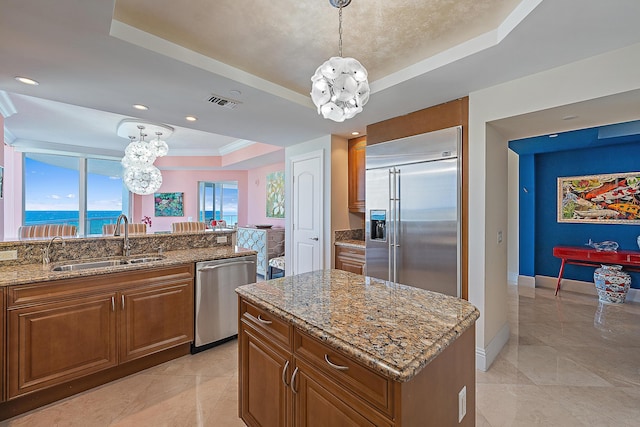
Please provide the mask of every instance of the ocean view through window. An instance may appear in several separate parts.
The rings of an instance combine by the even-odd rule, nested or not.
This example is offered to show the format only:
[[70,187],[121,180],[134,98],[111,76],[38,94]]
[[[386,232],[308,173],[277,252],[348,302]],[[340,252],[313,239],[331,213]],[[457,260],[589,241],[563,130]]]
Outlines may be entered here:
[[79,228],[78,236],[102,235],[102,225],[116,222],[118,215],[129,212],[129,193],[123,184],[121,163],[117,160],[87,159],[67,156],[32,153],[24,153],[24,208],[23,225],[54,224],[74,225]]

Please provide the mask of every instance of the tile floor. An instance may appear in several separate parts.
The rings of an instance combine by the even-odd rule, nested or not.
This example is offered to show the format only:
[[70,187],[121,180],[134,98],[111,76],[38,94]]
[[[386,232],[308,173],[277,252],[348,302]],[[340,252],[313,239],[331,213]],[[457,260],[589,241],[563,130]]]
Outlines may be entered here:
[[[556,299],[550,289],[521,289],[509,286],[509,316],[511,338],[488,372],[477,372],[477,426],[640,426],[640,304],[599,305],[596,297],[566,292]],[[175,360],[3,422],[0,426],[154,426],[244,426],[237,416],[237,342],[233,341],[208,351]]]

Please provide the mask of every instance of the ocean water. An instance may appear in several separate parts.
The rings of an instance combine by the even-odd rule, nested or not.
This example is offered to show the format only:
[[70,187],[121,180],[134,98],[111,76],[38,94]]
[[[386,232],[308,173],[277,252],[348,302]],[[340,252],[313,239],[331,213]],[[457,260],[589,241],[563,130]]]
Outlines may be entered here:
[[[65,224],[79,226],[79,211],[25,211],[25,225],[52,224]],[[117,218],[121,213],[121,211],[87,211],[87,220],[88,224],[87,228],[88,234],[102,234],[102,226],[105,224],[111,224],[116,222]]]

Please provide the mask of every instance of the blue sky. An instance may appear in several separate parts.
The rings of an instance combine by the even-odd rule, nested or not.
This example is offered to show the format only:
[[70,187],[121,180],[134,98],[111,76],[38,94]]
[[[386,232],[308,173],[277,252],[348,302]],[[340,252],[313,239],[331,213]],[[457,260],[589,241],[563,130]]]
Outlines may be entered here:
[[[74,211],[78,210],[79,196],[79,172],[76,165],[75,169],[57,166],[35,160],[25,156],[25,210],[63,210]],[[95,174],[89,174],[88,183],[88,197],[87,204],[88,210],[108,210],[117,211],[122,209],[122,182],[120,178]],[[73,162],[79,159],[69,158]]]

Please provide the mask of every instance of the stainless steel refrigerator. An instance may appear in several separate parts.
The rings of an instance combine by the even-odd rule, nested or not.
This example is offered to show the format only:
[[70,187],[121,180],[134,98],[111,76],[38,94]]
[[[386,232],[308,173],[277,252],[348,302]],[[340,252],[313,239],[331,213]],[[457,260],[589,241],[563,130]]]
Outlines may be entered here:
[[365,227],[366,251],[366,275],[459,297],[460,291],[460,202],[461,175],[458,155],[462,134],[461,126],[446,129],[373,145],[366,147],[366,204]]

